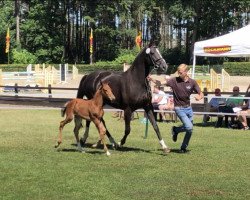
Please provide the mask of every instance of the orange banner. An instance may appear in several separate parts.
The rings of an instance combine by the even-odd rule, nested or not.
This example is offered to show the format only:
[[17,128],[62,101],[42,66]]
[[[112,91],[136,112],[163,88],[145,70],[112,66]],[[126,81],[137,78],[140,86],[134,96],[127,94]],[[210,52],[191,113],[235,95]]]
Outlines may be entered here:
[[6,37],[6,46],[5,53],[9,53],[10,45],[10,33],[9,28],[8,26]]
[[226,45],[224,46],[216,46],[204,47],[203,49],[205,53],[217,54],[224,53],[231,51],[231,46]]
[[142,38],[141,31],[139,31],[138,36],[136,36],[135,42],[137,47],[141,48],[142,42]]
[[93,30],[91,27],[91,31],[89,39],[90,45],[90,52],[92,55],[93,51]]

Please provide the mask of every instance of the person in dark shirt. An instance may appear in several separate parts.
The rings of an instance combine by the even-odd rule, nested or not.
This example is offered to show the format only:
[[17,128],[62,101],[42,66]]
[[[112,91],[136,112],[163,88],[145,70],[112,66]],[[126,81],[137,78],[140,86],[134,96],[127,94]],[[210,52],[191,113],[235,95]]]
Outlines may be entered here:
[[[177,141],[177,137],[180,132],[186,132],[185,136],[182,143],[181,147],[179,151],[181,153],[185,153],[187,152],[187,148],[192,135],[193,129],[193,112],[192,108],[190,104],[190,97],[193,92],[197,93],[194,98],[197,101],[201,100],[204,96],[200,88],[195,80],[191,79],[188,75],[189,67],[185,64],[180,64],[177,69],[179,77],[170,78],[166,75],[166,86],[168,86],[172,88],[173,95],[174,99],[174,109],[176,114],[183,124],[183,125],[179,127],[173,126],[172,129],[172,138],[175,143]],[[154,81],[150,76],[149,79],[150,80]]]

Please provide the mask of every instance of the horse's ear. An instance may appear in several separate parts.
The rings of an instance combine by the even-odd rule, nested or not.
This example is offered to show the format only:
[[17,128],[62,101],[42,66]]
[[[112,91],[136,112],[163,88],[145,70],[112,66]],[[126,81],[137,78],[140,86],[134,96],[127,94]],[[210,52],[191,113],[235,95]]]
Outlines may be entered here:
[[155,39],[152,38],[150,41],[148,46],[151,47],[151,46],[155,46],[156,44]]

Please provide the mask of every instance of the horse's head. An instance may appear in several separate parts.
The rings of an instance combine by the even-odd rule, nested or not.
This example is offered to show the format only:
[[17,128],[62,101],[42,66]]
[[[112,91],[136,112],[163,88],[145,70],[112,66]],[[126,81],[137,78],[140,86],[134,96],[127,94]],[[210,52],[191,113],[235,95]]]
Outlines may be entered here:
[[115,97],[113,93],[111,88],[108,83],[107,83],[100,81],[101,84],[100,89],[102,91],[102,95],[109,99],[111,101],[115,100]]
[[154,66],[154,70],[155,68],[159,73],[159,71],[166,72],[168,67],[168,66],[161,54],[157,47],[154,43],[150,43],[145,49],[145,53],[149,56],[151,64],[152,65]]

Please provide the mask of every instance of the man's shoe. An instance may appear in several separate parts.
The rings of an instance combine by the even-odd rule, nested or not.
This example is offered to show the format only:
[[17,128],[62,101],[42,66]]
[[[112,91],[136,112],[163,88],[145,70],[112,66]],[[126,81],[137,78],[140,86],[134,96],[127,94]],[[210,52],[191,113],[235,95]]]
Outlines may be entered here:
[[175,128],[177,127],[173,126],[172,129],[172,139],[175,143],[177,140],[178,133],[175,132]]
[[186,149],[180,149],[179,152],[180,153],[184,154],[188,152]]

